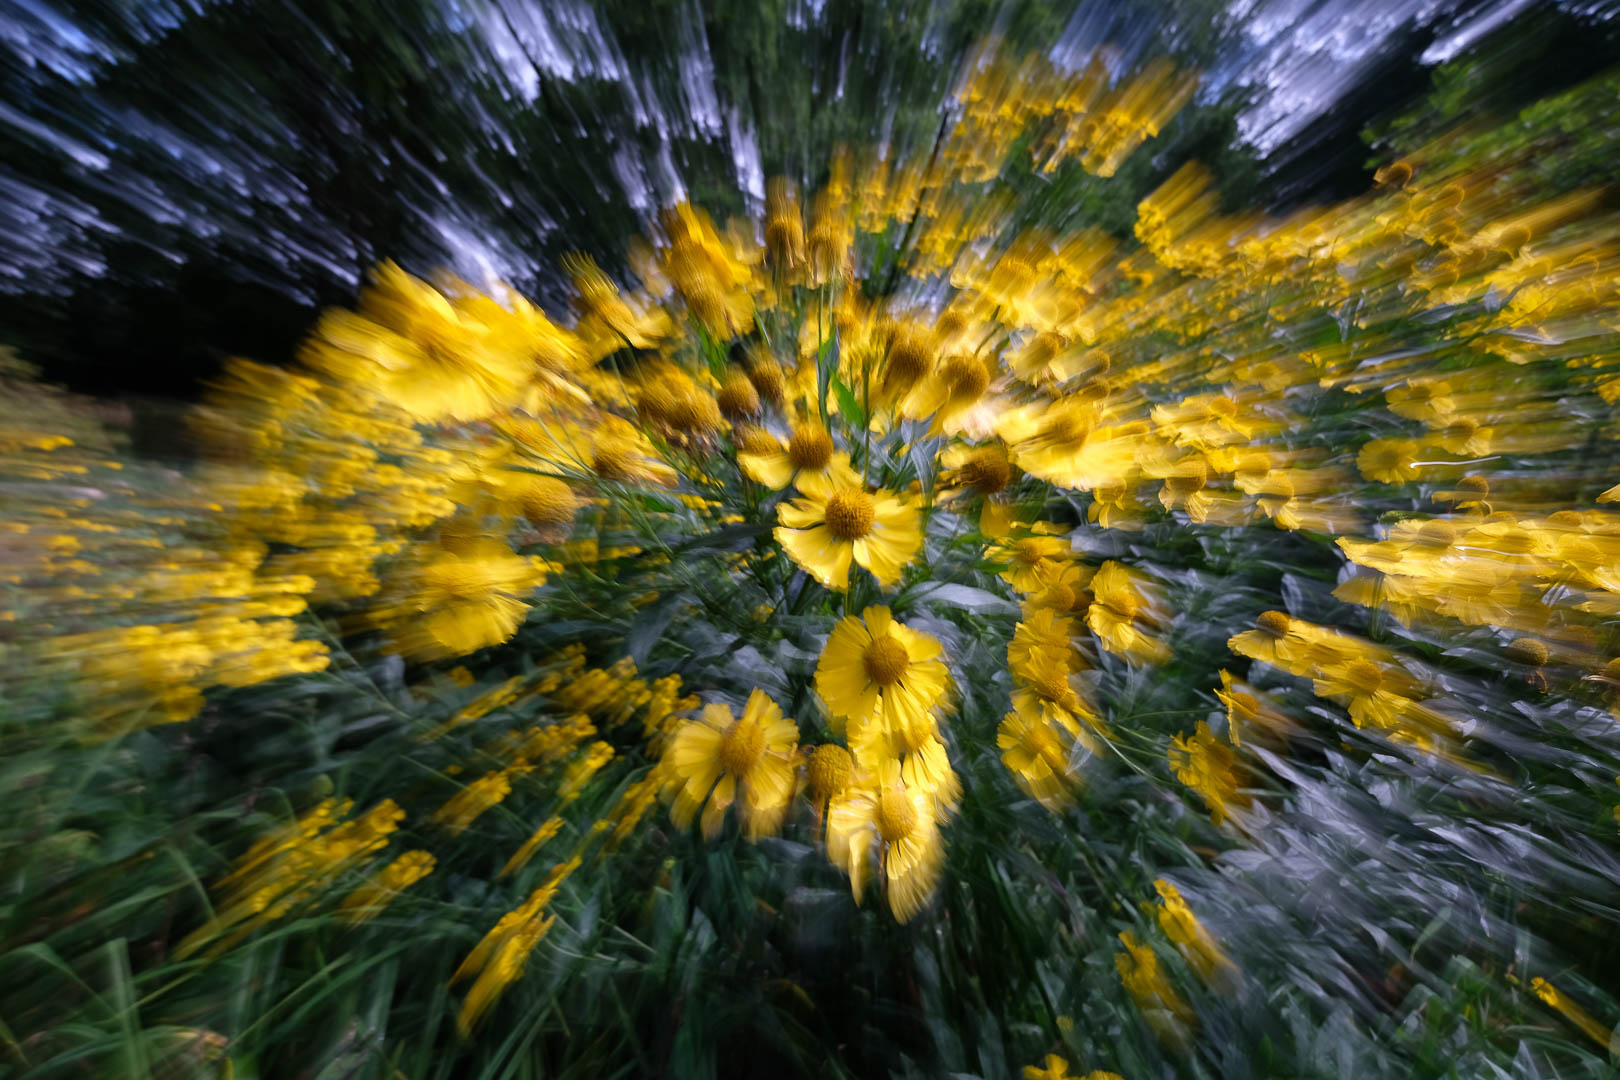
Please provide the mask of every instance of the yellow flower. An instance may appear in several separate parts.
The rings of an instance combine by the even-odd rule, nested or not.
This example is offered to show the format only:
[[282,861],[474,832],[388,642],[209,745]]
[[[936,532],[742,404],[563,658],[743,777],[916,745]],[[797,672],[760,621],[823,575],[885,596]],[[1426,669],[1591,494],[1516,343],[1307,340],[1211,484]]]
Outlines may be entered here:
[[544,910],[554,898],[562,881],[581,864],[576,856],[553,867],[542,884],[518,907],[504,914],[468,955],[451,977],[452,984],[475,973],[477,977],[458,1016],[458,1029],[465,1038],[494,1004],[507,986],[521,977],[527,958],[555,922],[555,916],[543,916]]
[[499,877],[505,878],[525,866],[537,851],[560,831],[564,823],[561,818],[552,817],[541,824],[537,829],[511,857],[500,872]]
[[1101,1070],[1093,1070],[1082,1077],[1069,1073],[1067,1060],[1055,1054],[1050,1054],[1045,1057],[1044,1067],[1026,1066],[1023,1069],[1024,1080],[1123,1080],[1118,1074]]
[[346,897],[338,910],[351,925],[363,923],[382,911],[400,892],[431,872],[436,862],[434,856],[422,849],[405,852],[371,875],[369,879]]
[[459,552],[441,550],[405,576],[412,593],[400,603],[372,612],[371,620],[389,630],[393,650],[418,659],[457,657],[510,639],[529,612],[528,595],[546,579],[540,561],[515,555],[501,543],[478,543]]
[[685,829],[707,800],[700,823],[706,839],[717,836],[727,810],[736,802],[745,835],[752,841],[777,831],[794,791],[798,728],[762,690],[754,689],[740,718],[735,718],[729,706],[714,703],[703,708],[698,719],[685,723],[672,737],[665,758],[682,785],[672,808],[672,820]]
[[934,418],[930,431],[934,433],[961,431],[965,425],[988,431],[992,423],[966,423],[969,414],[980,404],[991,384],[994,364],[969,353],[958,353],[950,356],[918,382],[899,404],[901,414],[911,419]]
[[937,457],[940,468],[939,486],[942,492],[955,493],[969,491],[981,495],[994,495],[1004,491],[1011,479],[1011,467],[1004,445],[998,441],[979,446],[956,444],[942,449]]
[[1170,985],[1159,966],[1156,955],[1150,946],[1140,943],[1131,931],[1124,931],[1118,936],[1127,951],[1115,954],[1116,968],[1126,989],[1160,1038],[1168,1042],[1178,1042],[1183,1034],[1183,1025],[1191,1019],[1191,1010]]
[[1298,673],[1309,661],[1313,640],[1309,633],[1314,628],[1312,624],[1294,619],[1286,613],[1272,610],[1261,613],[1256,622],[1257,629],[1239,633],[1228,640],[1228,647],[1238,654]]
[[904,923],[921,910],[935,890],[944,861],[943,842],[928,794],[905,784],[898,760],[883,760],[868,783],[853,786],[831,803],[828,814],[828,856],[850,877],[852,893],[857,903],[861,903],[867,881],[880,868],[890,908],[896,919]]
[[1219,969],[1229,968],[1231,964],[1207,930],[1192,912],[1175,886],[1166,880],[1155,880],[1155,888],[1160,897],[1161,906],[1157,913],[1159,923],[1166,935],[1179,949],[1202,978],[1209,981]]
[[505,421],[499,426],[521,447],[551,469],[592,475],[600,480],[628,484],[674,486],[678,475],[658,455],[656,448],[642,431],[622,416],[602,415],[593,426],[584,418],[553,413],[541,418],[529,418]]
[[1375,439],[1366,443],[1358,453],[1357,468],[1367,479],[1388,484],[1403,485],[1419,479],[1419,469],[1414,463],[1419,455],[1419,446],[1411,440]]
[[1083,705],[1068,679],[1073,670],[1074,651],[1071,644],[1074,622],[1048,608],[1031,606],[1017,625],[1008,648],[1009,667],[1016,684],[1032,690],[1041,698],[1072,712],[1079,712]]
[[305,363],[346,383],[369,388],[416,419],[427,422],[480,420],[514,404],[538,372],[532,356],[491,335],[488,327],[465,311],[458,311],[443,293],[386,261],[375,270],[372,283],[362,295],[360,314],[336,309],[326,312],[302,355]]
[[1229,671],[1223,669],[1219,672],[1223,686],[1213,691],[1226,709],[1228,735],[1234,746],[1241,745],[1241,741],[1257,731],[1266,736],[1281,736],[1284,740],[1301,732],[1298,723],[1275,704],[1270,696],[1247,683],[1234,678]]
[[1531,980],[1532,989],[1543,1002],[1562,1013],[1600,1046],[1606,1049],[1612,1045],[1612,1035],[1609,1029],[1601,1023],[1581,1006],[1544,979],[1538,977]]
[[1022,789],[1049,810],[1058,811],[1070,804],[1069,764],[1073,743],[1083,740],[1083,731],[1075,720],[1062,710],[1044,709],[1031,696],[1015,696],[1013,711],[1006,714],[997,731],[997,744],[1002,753],[1002,760]]
[[1055,1054],[1050,1054],[1045,1057],[1044,1067],[1026,1066],[1023,1069],[1024,1080],[1077,1080],[1068,1070],[1067,1060]]
[[1319,669],[1313,673],[1313,693],[1343,702],[1357,727],[1368,727],[1431,739],[1445,736],[1451,730],[1451,720],[1417,699],[1427,696],[1421,683],[1396,662],[1385,661],[1353,651],[1336,655],[1322,648],[1317,654]]
[[796,425],[786,445],[777,437],[762,429],[753,429],[740,435],[737,445],[737,461],[742,472],[751,479],[775,490],[781,490],[789,485],[797,473],[823,473],[836,461],[847,469],[850,464],[846,455],[836,452],[831,435],[817,423]]
[[1032,614],[1033,608],[1046,608],[1059,615],[1084,611],[1091,602],[1089,586],[1096,569],[1083,564],[1064,561],[1052,563],[1036,568],[1041,584],[1040,590],[1032,593],[1026,602],[1026,614]]
[[780,505],[775,536],[789,556],[824,586],[841,591],[847,588],[852,561],[871,571],[880,583],[890,586],[898,581],[904,567],[918,554],[923,538],[917,509],[909,498],[888,492],[868,493],[859,476],[846,466],[833,461],[824,474],[800,473],[798,484],[805,497]]
[[1234,771],[1235,755],[1231,747],[1216,738],[1205,722],[1199,721],[1193,737],[1178,736],[1173,740],[1169,753],[1170,764],[1179,781],[1200,794],[1209,808],[1214,825],[1220,825],[1224,820],[1228,803],[1238,801],[1237,779]]
[[1036,592],[1044,587],[1044,578],[1071,552],[1068,536],[1052,535],[1058,531],[1057,527],[1046,523],[1037,523],[1030,534],[1004,538],[986,548],[985,557],[987,561],[1007,564],[999,576],[1019,592],[1026,594]]
[[1087,612],[1087,623],[1102,648],[1131,659],[1141,659],[1156,663],[1168,662],[1171,654],[1167,644],[1142,630],[1142,620],[1152,617],[1155,604],[1142,578],[1117,562],[1107,561],[1100,567],[1091,582],[1094,599]]
[[458,835],[466,830],[478,816],[501,802],[510,794],[512,777],[527,772],[527,767],[515,767],[490,772],[467,785],[433,813],[433,819],[444,826],[453,835]]
[[824,814],[830,801],[840,796],[849,788],[855,777],[855,767],[853,757],[847,749],[835,743],[827,743],[812,748],[806,747],[806,780],[816,810]]
[[859,618],[845,617],[834,627],[822,651],[815,674],[816,690],[835,719],[848,722],[849,743],[857,749],[871,748],[891,757],[922,748],[935,734],[932,714],[944,705],[950,681],[938,640],[894,621],[889,608],[876,606],[865,609]]

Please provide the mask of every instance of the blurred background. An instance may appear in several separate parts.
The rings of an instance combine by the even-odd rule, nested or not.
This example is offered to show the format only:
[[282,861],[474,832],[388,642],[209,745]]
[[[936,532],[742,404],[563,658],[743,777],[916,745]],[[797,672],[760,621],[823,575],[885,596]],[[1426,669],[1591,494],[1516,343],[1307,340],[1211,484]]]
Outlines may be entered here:
[[[0,1076],[321,1079],[577,1076],[1324,1077],[1614,1077],[1620,1051],[1620,277],[1620,4],[1609,0],[439,0],[0,0]],[[929,666],[902,738],[856,710]]]
[[[1072,229],[1091,224],[1129,238],[1136,204],[1187,160],[1201,159],[1215,174],[1224,208],[1285,210],[1362,194],[1376,166],[1471,118],[1506,115],[1589,78],[1616,58],[1615,4],[1526,0],[1217,3],[1212,0],[1117,2],[746,0],[682,3],[477,1],[26,3],[1,4],[0,341],[19,349],[51,379],[87,392],[188,397],[233,354],[277,363],[290,355],[322,306],[352,300],[370,266],[389,257],[416,273],[447,265],[478,286],[499,278],[550,309],[567,297],[560,256],[590,250],[609,272],[620,271],[626,243],[659,207],[687,198],[719,217],[763,211],[766,176],[785,175],[814,191],[839,144],[928,151],[965,58],[987,37],[1073,65],[1105,45],[1116,73],[1163,56],[1200,73],[1196,98],[1154,142],[1105,180],[1071,161],[1052,175],[1009,175],[1021,220]],[[1610,159],[1607,143],[1582,156],[1589,170]],[[1565,174],[1553,182],[1572,187],[1591,178]]]

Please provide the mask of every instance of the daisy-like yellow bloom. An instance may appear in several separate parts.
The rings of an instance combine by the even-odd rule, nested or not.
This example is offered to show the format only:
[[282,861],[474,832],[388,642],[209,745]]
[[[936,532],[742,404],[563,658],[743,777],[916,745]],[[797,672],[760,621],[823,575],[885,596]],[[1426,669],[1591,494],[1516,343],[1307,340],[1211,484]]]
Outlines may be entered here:
[[923,539],[918,510],[909,497],[887,492],[868,493],[859,475],[842,462],[831,461],[824,473],[801,472],[797,485],[805,497],[783,503],[778,509],[777,540],[790,557],[824,586],[840,591],[847,589],[852,561],[869,570],[883,586],[897,583],[905,566],[916,557]]
[[500,543],[477,543],[457,552],[440,550],[405,575],[409,595],[399,602],[373,611],[370,621],[389,630],[391,649],[415,659],[433,659],[460,656],[510,639],[528,614],[530,593],[545,581],[545,567],[539,560],[518,556]]
[[813,748],[805,747],[806,780],[812,803],[818,814],[824,816],[830,801],[844,794],[855,781],[855,765],[853,757],[846,748],[836,743],[826,743]]
[[553,867],[545,879],[521,905],[503,915],[461,963],[451,977],[451,983],[477,976],[458,1016],[458,1029],[465,1038],[477,1026],[510,984],[521,978],[527,959],[555,922],[555,915],[545,915],[545,910],[555,897],[561,884],[581,863],[576,856]]
[[1414,440],[1374,439],[1365,444],[1357,455],[1357,468],[1367,479],[1385,484],[1402,485],[1418,480],[1420,471],[1414,463],[1420,457],[1420,448]]
[[1084,741],[1084,731],[1072,716],[1059,709],[1042,709],[1034,697],[1015,697],[1015,710],[1006,714],[997,731],[997,744],[1004,764],[1022,789],[1049,810],[1058,811],[1070,804],[1072,795],[1069,778],[1069,763],[1074,743]]
[[1203,523],[1208,520],[1215,501],[1211,493],[1206,490],[1208,479],[1208,467],[1202,460],[1195,458],[1163,479],[1159,500],[1166,510],[1184,510],[1193,523]]
[[549,542],[566,539],[580,504],[572,488],[564,481],[555,477],[508,469],[505,474],[502,494],[507,507],[519,514]]
[[593,425],[590,419],[554,413],[542,418],[508,421],[501,426],[521,446],[553,470],[592,475],[601,480],[629,484],[654,484],[665,487],[675,486],[677,475],[659,456],[655,447],[640,429],[622,417],[602,414]]
[[992,381],[994,364],[972,354],[960,353],[948,357],[936,368],[918,382],[899,404],[899,412],[910,419],[935,418],[931,430],[936,433],[961,431],[964,427],[989,428],[994,423],[969,424],[969,416],[983,401]]
[[1151,947],[1138,941],[1133,931],[1124,931],[1118,936],[1127,951],[1115,954],[1116,968],[1123,984],[1158,1036],[1166,1042],[1179,1042],[1184,1034],[1183,1026],[1192,1019],[1191,1010],[1167,980]]
[[516,403],[538,370],[531,353],[508,347],[469,311],[458,310],[443,293],[386,261],[375,270],[372,283],[362,294],[360,314],[338,309],[326,312],[301,357],[309,366],[349,383],[370,388],[415,419],[427,422],[480,420]]
[[1231,967],[1231,963],[1216,943],[1213,937],[1193,913],[1176,887],[1166,880],[1157,879],[1154,886],[1160,897],[1160,907],[1157,913],[1159,923],[1166,935],[1180,950],[1201,977],[1207,981],[1213,978],[1217,972]]
[[1317,695],[1344,703],[1355,725],[1389,731],[1399,730],[1429,738],[1449,733],[1452,725],[1447,717],[1417,699],[1427,696],[1422,684],[1396,662],[1385,662],[1351,653],[1340,658],[1324,653],[1318,652],[1321,666],[1313,678],[1313,690]]
[[666,760],[681,784],[670,814],[679,827],[687,829],[702,806],[701,827],[706,839],[713,839],[718,833],[727,810],[736,803],[745,836],[752,841],[777,831],[794,791],[798,728],[762,690],[754,689],[739,719],[724,703],[705,706],[696,720],[689,721],[677,730],[666,752]]
[[1020,593],[1027,594],[1039,591],[1044,585],[1043,577],[1053,568],[1052,564],[1064,561],[1071,551],[1069,539],[1059,527],[1045,522],[1037,522],[1028,534],[1008,536],[989,546],[985,553],[986,560],[1007,565],[998,575]]
[[340,915],[352,926],[364,923],[378,914],[402,891],[431,872],[436,862],[434,855],[422,850],[411,850],[402,854],[378,870],[344,899],[339,908]]
[[1058,615],[1049,608],[1032,607],[1026,609],[1024,618],[1017,626],[1008,648],[1009,667],[1017,685],[1034,691],[1038,697],[1071,712],[1078,712],[1083,707],[1069,680],[1074,668],[1074,654],[1071,642],[1074,627],[1073,620]]
[[1094,600],[1087,611],[1087,624],[1103,648],[1131,659],[1159,663],[1167,662],[1171,655],[1169,646],[1143,629],[1152,617],[1155,604],[1146,584],[1139,576],[1117,562],[1107,561],[1099,568],[1091,583]]
[[1058,401],[1041,414],[1013,413],[997,429],[1012,449],[1013,463],[1033,476],[1067,488],[1088,491],[1102,486],[1122,484],[1137,471],[1137,459],[1145,444],[1153,442],[1144,423],[1104,424],[1095,402],[1075,396]]
[[1431,427],[1443,427],[1450,422],[1456,408],[1456,403],[1451,394],[1451,385],[1441,380],[1423,381],[1407,380],[1404,385],[1386,388],[1385,396],[1390,412],[1398,416],[1422,422]]
[[737,442],[737,462],[742,472],[751,479],[774,490],[781,490],[787,487],[799,473],[825,473],[835,461],[847,469],[849,465],[848,456],[836,451],[831,435],[818,423],[810,422],[796,426],[786,443],[763,428],[752,428],[739,434]]
[[1270,696],[1243,681],[1235,679],[1229,671],[1223,669],[1219,672],[1223,686],[1214,693],[1226,708],[1228,735],[1235,747],[1258,732],[1267,737],[1275,736],[1285,740],[1300,733],[1299,724],[1273,702]]
[[1218,826],[1225,820],[1228,804],[1239,802],[1234,749],[1213,735],[1205,722],[1199,720],[1194,736],[1176,736],[1169,749],[1169,762],[1179,781],[1200,794],[1208,807],[1214,824]]
[[941,469],[938,483],[942,495],[959,495],[969,493],[988,496],[998,494],[1008,486],[1012,473],[1005,446],[998,441],[979,446],[954,444],[941,450],[937,458]]
[[1094,1070],[1082,1076],[1068,1072],[1068,1062],[1058,1055],[1048,1054],[1044,1060],[1044,1067],[1026,1066],[1022,1069],[1024,1080],[1124,1080],[1118,1074],[1102,1070]]
[[1256,619],[1256,630],[1241,632],[1228,640],[1228,647],[1238,654],[1292,671],[1307,664],[1314,641],[1308,634],[1313,625],[1293,618],[1286,613],[1274,610],[1264,612]]
[[1036,567],[1042,586],[1025,601],[1028,608],[1047,608],[1056,614],[1083,613],[1092,600],[1089,585],[1096,571],[1092,566],[1066,561],[1049,562],[1043,567]]
[[904,783],[898,760],[883,760],[869,783],[853,786],[831,803],[828,813],[828,857],[850,877],[852,893],[857,903],[862,902],[868,880],[880,870],[891,911],[899,922],[907,922],[925,905],[936,888],[944,860],[943,842],[929,795]]
[[1104,528],[1131,530],[1140,530],[1144,523],[1144,507],[1138,499],[1134,488],[1124,483],[1111,483],[1097,485],[1093,491],[1093,499],[1087,509],[1089,521]]
[[575,254],[565,257],[564,263],[578,294],[577,302],[581,312],[578,333],[585,339],[592,359],[599,359],[627,345],[634,348],[650,348],[671,331],[670,319],[662,308],[645,309],[627,302],[618,288],[588,255]]
[[685,370],[673,363],[658,363],[641,375],[632,391],[638,412],[645,420],[672,442],[688,445],[704,445],[718,433],[722,425],[722,412],[716,399]]
[[874,406],[879,403],[886,407],[897,403],[908,394],[933,371],[938,359],[938,340],[932,328],[910,320],[894,325],[887,336],[886,346],[874,370],[867,372],[850,372],[852,378],[870,382],[870,390]]
[[815,674],[816,690],[835,719],[846,723],[850,744],[858,748],[873,746],[891,757],[922,744],[934,733],[932,714],[944,706],[950,681],[939,640],[895,622],[888,607],[875,606],[865,609],[859,618],[845,617],[835,626],[823,648]]

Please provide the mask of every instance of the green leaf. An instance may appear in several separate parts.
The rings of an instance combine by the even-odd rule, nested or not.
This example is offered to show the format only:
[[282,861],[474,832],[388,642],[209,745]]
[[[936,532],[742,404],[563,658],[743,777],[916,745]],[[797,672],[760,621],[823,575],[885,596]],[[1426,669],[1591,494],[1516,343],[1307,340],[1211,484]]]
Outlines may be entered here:
[[866,417],[853,392],[836,373],[831,379],[830,386],[838,404],[839,412],[847,425],[856,430],[864,430],[866,423]]

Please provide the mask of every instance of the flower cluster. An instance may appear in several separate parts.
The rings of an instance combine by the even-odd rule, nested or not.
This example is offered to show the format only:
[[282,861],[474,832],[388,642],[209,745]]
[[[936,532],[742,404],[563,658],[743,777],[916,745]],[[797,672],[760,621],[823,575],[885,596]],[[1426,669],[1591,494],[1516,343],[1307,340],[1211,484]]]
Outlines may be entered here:
[[[390,793],[359,818],[335,796],[267,832],[216,885],[218,909],[176,952],[221,951],[290,912],[328,904],[349,927],[376,926],[440,883],[488,925],[449,981],[469,981],[457,1025],[468,1036],[563,929],[607,856],[641,843],[664,859],[627,859],[647,897],[671,896],[701,842],[742,862],[802,849],[797,874],[827,874],[859,902],[880,891],[894,922],[951,917],[952,873],[985,864],[1013,821],[1078,841],[1089,881],[1133,882],[1087,916],[1118,942],[1113,985],[1167,1048],[1187,1053],[1204,1008],[1245,986],[1242,944],[1200,921],[1209,894],[1136,865],[1151,854],[1206,875],[1225,849],[1252,848],[1232,877],[1305,864],[1301,804],[1328,806],[1324,771],[1343,768],[1384,803],[1439,769],[1481,804],[1529,746],[1606,809],[1614,748],[1591,715],[1620,714],[1620,531],[1612,407],[1620,386],[1620,225],[1596,191],[1540,197],[1519,165],[1433,149],[1387,167],[1376,191],[1326,210],[1222,216],[1212,173],[1188,162],[1140,201],[1131,237],[1034,225],[989,194],[1016,147],[1049,174],[1070,159],[1106,178],[1189,102],[1196,80],[1160,63],[1112,83],[1100,56],[1073,71],[987,51],[966,71],[936,146],[900,161],[841,151],[808,201],[788,176],[767,183],[761,218],[720,223],[685,201],[651,216],[615,275],[584,254],[566,261],[572,308],[548,314],[513,291],[379,265],[354,308],[327,311],[289,368],[233,360],[190,419],[200,461],[160,497],[127,476],[69,411],[0,414],[0,452],[18,490],[0,548],[12,622],[37,629],[16,653],[71,684],[84,732],[102,736],[254,710],[286,687],[364,704],[330,732],[310,722],[318,772],[368,738],[386,763],[344,783]],[[1086,843],[1105,818],[1168,821],[1156,849]],[[1602,1025],[1539,979],[1538,996],[1590,1034]],[[274,723],[304,722],[292,692]],[[1029,1078],[1069,1075],[1057,1054]]]

